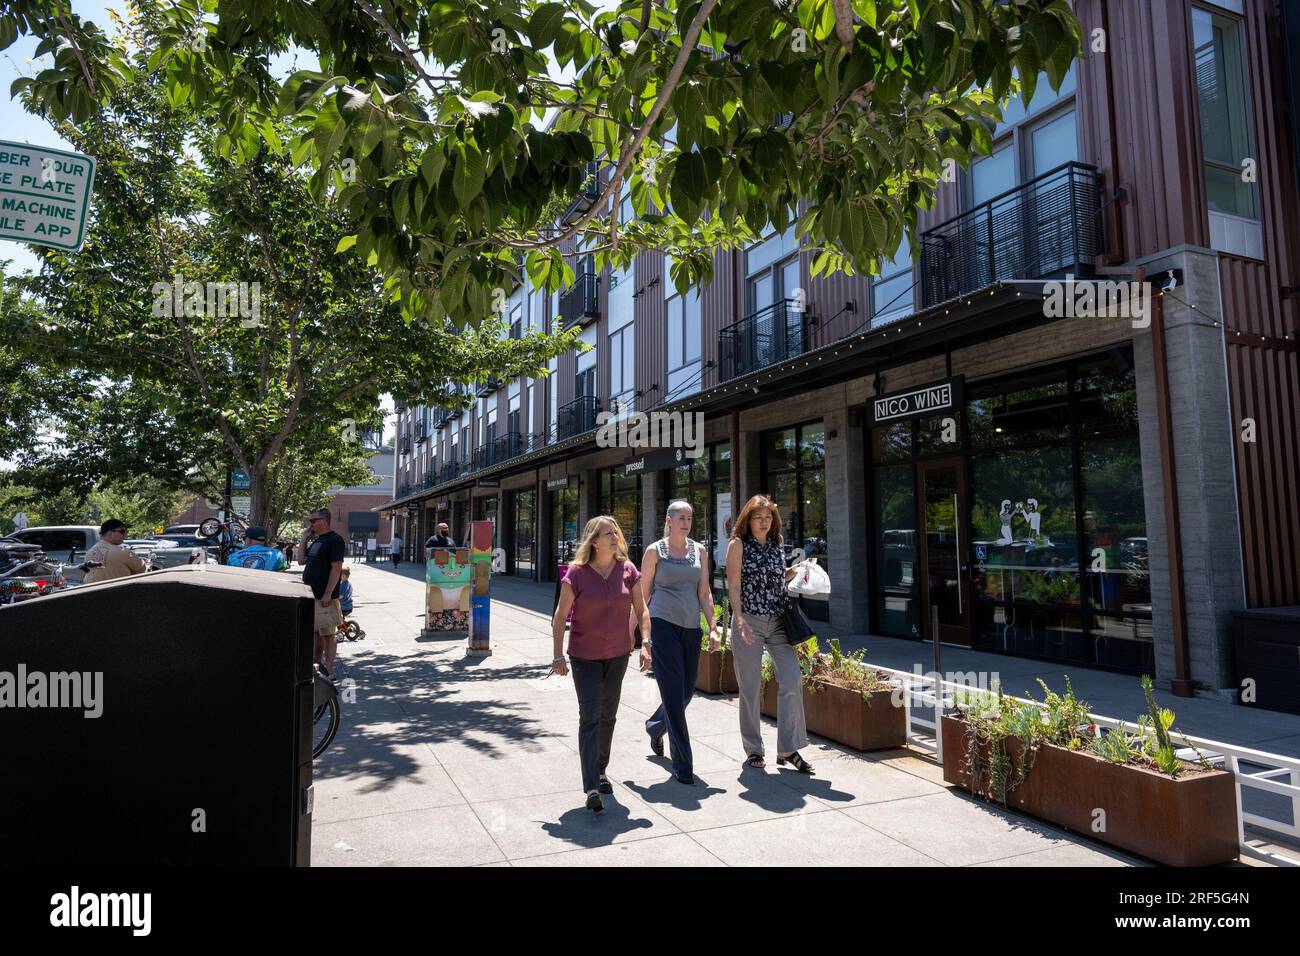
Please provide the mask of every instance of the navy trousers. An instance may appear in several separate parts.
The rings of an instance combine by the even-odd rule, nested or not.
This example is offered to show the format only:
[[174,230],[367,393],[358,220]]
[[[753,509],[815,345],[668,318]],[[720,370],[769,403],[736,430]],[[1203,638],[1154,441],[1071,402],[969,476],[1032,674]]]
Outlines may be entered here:
[[701,636],[701,628],[684,628],[660,618],[651,618],[653,672],[660,691],[662,703],[644,725],[650,737],[668,736],[674,773],[693,773],[693,759],[686,718],[686,708],[693,695],[699,667]]

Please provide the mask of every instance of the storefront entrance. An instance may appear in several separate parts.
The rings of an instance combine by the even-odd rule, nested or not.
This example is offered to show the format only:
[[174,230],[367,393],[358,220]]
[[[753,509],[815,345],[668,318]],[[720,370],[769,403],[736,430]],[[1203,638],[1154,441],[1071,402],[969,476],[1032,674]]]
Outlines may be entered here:
[[924,522],[920,545],[922,632],[926,638],[933,638],[935,626],[942,642],[970,646],[970,600],[966,588],[966,542],[969,532],[963,519],[968,513],[966,498],[965,461],[960,457],[925,460],[917,463],[917,497],[921,504],[920,518]]

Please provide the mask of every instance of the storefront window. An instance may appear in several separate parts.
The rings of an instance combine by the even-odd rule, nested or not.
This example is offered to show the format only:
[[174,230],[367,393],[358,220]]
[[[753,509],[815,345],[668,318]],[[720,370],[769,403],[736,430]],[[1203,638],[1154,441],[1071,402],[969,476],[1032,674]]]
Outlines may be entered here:
[[533,577],[535,568],[536,512],[536,501],[537,495],[535,490],[525,490],[514,493],[514,573],[519,576],[529,578]]
[[[762,439],[764,486],[781,511],[784,541],[788,554],[800,549],[828,570],[825,486],[825,430],[821,421],[766,433]],[[800,601],[807,615],[822,620],[829,620],[829,610],[826,600],[805,598]]]
[[[707,546],[711,564],[716,576],[720,553],[725,551],[725,544],[719,549],[719,541],[727,537],[725,527],[720,533],[718,518],[722,514],[724,524],[730,513],[730,446],[728,441],[707,446],[704,454],[668,471],[666,481],[666,502],[681,499],[690,502],[694,515],[692,537]],[[725,499],[725,504],[719,506],[720,499]]]
[[872,429],[873,499],[873,626],[882,633],[914,637],[924,629],[918,568],[916,460],[957,453],[966,456],[969,548],[963,543],[972,606],[971,641],[974,647],[1146,672],[1153,667],[1150,587],[1134,375],[1130,351],[1117,350],[1105,357],[969,387],[964,419],[954,422],[935,417]]
[[571,561],[575,553],[578,540],[578,489],[577,486],[551,491],[551,500],[552,539],[555,549],[554,557],[557,565]]
[[610,515],[618,522],[626,540],[630,559],[639,566],[645,541],[641,528],[642,509],[641,476],[623,476],[621,465],[600,471],[600,513]]
[[879,633],[916,638],[920,633],[920,598],[917,559],[915,482],[913,468],[909,464],[877,468],[874,473],[875,526],[880,530],[876,538],[876,583],[874,597]]

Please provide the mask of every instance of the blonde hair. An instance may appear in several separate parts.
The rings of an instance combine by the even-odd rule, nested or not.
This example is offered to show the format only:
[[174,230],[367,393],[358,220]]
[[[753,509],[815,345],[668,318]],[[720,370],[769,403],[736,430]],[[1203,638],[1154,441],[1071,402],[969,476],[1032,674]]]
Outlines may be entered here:
[[612,527],[616,534],[615,560],[628,560],[627,546],[624,535],[616,519],[608,515],[601,515],[591,518],[585,525],[574,557],[569,566],[573,568],[589,564],[593,556],[595,538],[605,530],[607,525]]
[[761,509],[767,509],[772,517],[772,525],[767,538],[779,545],[783,544],[782,527],[782,522],[779,509],[774,501],[766,495],[758,494],[750,498],[742,508],[733,526],[730,537],[736,539],[741,539],[751,535],[750,524],[754,512]]

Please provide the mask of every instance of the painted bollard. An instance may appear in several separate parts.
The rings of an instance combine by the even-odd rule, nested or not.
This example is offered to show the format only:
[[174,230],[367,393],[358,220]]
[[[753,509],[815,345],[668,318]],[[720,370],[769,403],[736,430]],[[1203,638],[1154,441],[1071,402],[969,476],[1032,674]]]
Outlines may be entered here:
[[422,636],[457,638],[468,635],[471,606],[471,593],[472,573],[471,550],[467,548],[433,549],[426,564],[426,615]]
[[494,554],[492,544],[493,526],[491,521],[481,520],[473,522],[471,555],[472,573],[472,609],[468,639],[467,656],[484,657],[491,655],[490,640],[490,578]]

